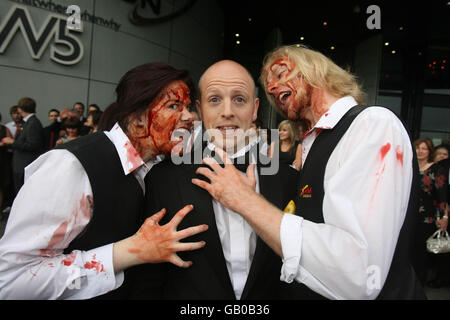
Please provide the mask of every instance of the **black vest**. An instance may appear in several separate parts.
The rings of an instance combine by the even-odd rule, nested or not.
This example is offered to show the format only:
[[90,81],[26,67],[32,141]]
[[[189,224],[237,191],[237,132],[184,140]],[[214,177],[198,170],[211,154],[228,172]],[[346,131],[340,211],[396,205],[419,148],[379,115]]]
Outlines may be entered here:
[[[358,105],[349,110],[340,120],[333,129],[321,131],[315,140],[307,156],[299,178],[299,190],[296,201],[297,215],[315,223],[324,223],[323,213],[324,181],[325,170],[329,159],[336,146],[358,114],[367,107]],[[412,267],[410,254],[418,218],[418,202],[419,196],[418,163],[413,152],[413,178],[408,208],[399,236],[392,262],[386,281],[377,299],[425,299],[424,292]],[[322,299],[324,298],[303,285],[305,296],[312,298]]]
[[[93,194],[93,212],[90,222],[80,235],[71,242],[65,253],[75,250],[81,250],[85,251],[122,240],[136,233],[142,224],[143,210],[143,192],[138,182],[132,173],[125,175],[115,146],[102,131],[97,133],[82,137],[57,147],[68,150],[76,156],[85,170],[89,179]],[[105,298],[124,299],[128,297],[132,284],[128,280],[133,277],[134,267],[125,271],[125,280],[121,288],[100,297]]]

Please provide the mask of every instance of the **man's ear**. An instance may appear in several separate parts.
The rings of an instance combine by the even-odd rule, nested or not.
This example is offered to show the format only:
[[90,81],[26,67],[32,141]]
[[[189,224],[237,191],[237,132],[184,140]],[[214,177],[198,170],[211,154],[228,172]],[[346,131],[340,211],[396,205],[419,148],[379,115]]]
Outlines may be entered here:
[[196,107],[196,109],[199,116],[200,121],[201,120],[203,119],[202,114],[201,106],[200,105],[200,101],[198,100],[195,101]]
[[259,104],[259,98],[255,98],[254,102],[254,106],[253,119],[251,120],[255,121],[257,119]]

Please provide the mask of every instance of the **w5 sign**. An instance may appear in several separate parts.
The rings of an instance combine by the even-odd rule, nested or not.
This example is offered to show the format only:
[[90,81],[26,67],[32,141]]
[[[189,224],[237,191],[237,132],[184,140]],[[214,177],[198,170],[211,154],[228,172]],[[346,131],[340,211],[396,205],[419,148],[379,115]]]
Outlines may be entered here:
[[[56,62],[65,65],[73,65],[77,63],[82,59],[84,51],[83,46],[79,39],[75,36],[74,32],[81,32],[81,30],[72,28],[67,28],[67,17],[58,14],[50,13],[38,32],[27,9],[28,8],[18,5],[13,5],[0,25],[0,54],[4,53],[18,31],[20,30],[28,48],[30,54],[33,59],[39,60],[51,41],[54,40],[50,46],[50,58]],[[67,48],[61,51],[62,46]]]

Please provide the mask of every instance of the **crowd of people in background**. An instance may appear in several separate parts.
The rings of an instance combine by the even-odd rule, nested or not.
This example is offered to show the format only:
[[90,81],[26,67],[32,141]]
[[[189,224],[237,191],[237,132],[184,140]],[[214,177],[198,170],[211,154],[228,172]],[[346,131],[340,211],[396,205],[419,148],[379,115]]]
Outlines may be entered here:
[[[20,189],[24,182],[24,168],[42,154],[52,149],[56,146],[89,134],[97,132],[102,112],[101,108],[96,104],[90,104],[85,113],[85,105],[81,102],[75,102],[72,108],[64,107],[60,110],[52,107],[48,112],[49,125],[44,128],[36,115],[36,102],[31,98],[26,97],[19,100],[18,104],[11,107],[10,112],[11,121],[0,126],[0,219],[6,217],[17,193]],[[1,113],[0,122],[2,122]]]

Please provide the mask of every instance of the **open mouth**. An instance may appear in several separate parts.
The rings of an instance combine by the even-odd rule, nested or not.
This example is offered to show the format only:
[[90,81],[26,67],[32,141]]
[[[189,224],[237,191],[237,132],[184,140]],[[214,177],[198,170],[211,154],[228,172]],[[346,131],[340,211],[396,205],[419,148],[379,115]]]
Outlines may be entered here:
[[231,135],[235,135],[235,134],[239,128],[238,126],[228,125],[226,126],[217,126],[216,129],[220,130],[220,131],[224,136]]

